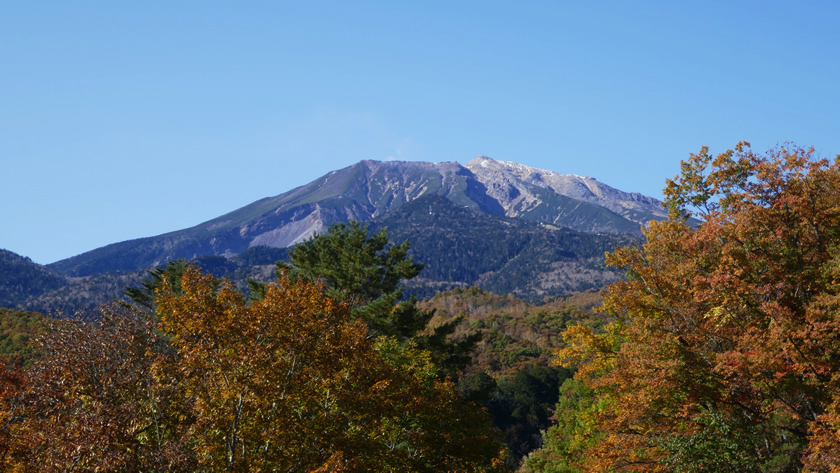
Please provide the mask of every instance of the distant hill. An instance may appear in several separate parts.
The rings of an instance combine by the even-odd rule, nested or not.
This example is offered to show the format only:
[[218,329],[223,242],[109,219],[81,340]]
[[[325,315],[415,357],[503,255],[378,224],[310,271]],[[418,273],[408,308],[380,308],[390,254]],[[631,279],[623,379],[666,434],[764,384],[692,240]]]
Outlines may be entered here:
[[205,255],[234,256],[252,247],[263,246],[282,248],[293,245],[335,223],[352,219],[370,221],[425,195],[442,196],[458,205],[474,209],[490,215],[505,216],[587,232],[641,235],[641,226],[652,219],[663,219],[666,215],[659,202],[652,198],[614,189],[592,178],[562,174],[480,156],[463,166],[457,163],[397,162],[363,161],[343,169],[331,172],[310,183],[274,197],[266,198],[194,227],[157,236],[116,243],[51,264],[49,268],[61,274],[77,277],[112,272],[130,272],[154,267],[176,258],[192,258]]
[[[142,278],[148,276],[145,270],[110,273],[79,277],[68,277],[65,284],[51,291],[40,292],[15,303],[0,303],[0,307],[7,307],[38,312],[56,316],[72,316],[78,310],[85,310],[115,299],[128,302],[128,298],[122,293],[126,286],[138,286]],[[265,247],[253,247],[234,257],[229,258],[211,255],[201,256],[191,259],[197,266],[219,278],[226,277],[240,288],[246,288],[248,277],[260,281],[268,281],[273,278],[274,262],[287,258],[287,250]],[[0,278],[0,288],[7,284]]]
[[30,259],[7,250],[0,249],[0,307],[15,307],[27,299],[45,294],[63,287],[69,284],[68,278],[34,262]]

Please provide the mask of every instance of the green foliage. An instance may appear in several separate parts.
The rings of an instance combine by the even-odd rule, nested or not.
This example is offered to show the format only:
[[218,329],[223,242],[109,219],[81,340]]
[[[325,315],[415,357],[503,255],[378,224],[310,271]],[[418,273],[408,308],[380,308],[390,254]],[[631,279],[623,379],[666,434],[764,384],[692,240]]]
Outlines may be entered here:
[[[352,221],[333,225],[327,232],[313,237],[289,250],[289,262],[277,262],[276,277],[283,278],[286,273],[291,281],[319,281],[325,283],[329,296],[346,302],[351,307],[351,316],[365,321],[372,336],[385,336],[412,341],[417,348],[429,351],[442,374],[451,374],[465,367],[470,361],[469,353],[479,340],[480,335],[468,335],[458,338],[454,337],[458,320],[440,323],[425,330],[435,311],[419,309],[415,296],[401,301],[403,295],[401,282],[416,277],[424,267],[414,262],[408,252],[410,247],[407,241],[399,245],[390,245],[386,229],[369,235],[367,226]],[[252,300],[260,300],[265,295],[265,284],[249,281]]]
[[295,278],[302,277],[308,280],[323,280],[331,292],[337,295],[339,299],[346,300],[354,309],[372,304],[378,299],[399,292],[400,281],[404,279],[413,279],[423,269],[423,265],[414,263],[408,255],[409,245],[407,240],[400,245],[389,245],[388,232],[384,229],[374,234],[369,235],[368,228],[357,221],[332,225],[325,233],[315,236],[289,250],[289,265],[280,262],[278,270],[290,267],[290,277]]
[[757,442],[762,442],[759,433],[747,423],[736,424],[715,412],[707,412],[697,416],[693,420],[697,427],[696,431],[690,434],[669,436],[662,440],[661,446],[669,454],[662,460],[674,473],[709,473],[724,472],[737,473],[760,472],[764,470],[757,466],[753,455],[749,453]]
[[[373,335],[411,337],[424,327],[431,315],[417,310],[414,299],[399,304],[402,295],[401,280],[414,278],[423,269],[423,265],[414,263],[408,253],[409,245],[407,241],[399,245],[389,245],[387,230],[383,230],[373,235],[368,235],[368,229],[355,220],[347,224],[341,223],[332,226],[324,233],[313,237],[289,250],[289,263],[278,261],[276,274],[279,279],[287,271],[291,280],[324,281],[330,297],[348,302],[353,316],[365,320]],[[255,283],[250,286],[255,299],[261,296],[260,284]]]
[[47,332],[49,325],[48,319],[41,314],[32,312],[22,312],[4,308],[0,308],[0,364],[28,367],[39,355],[33,344],[34,339]]
[[551,412],[558,400],[558,386],[572,374],[564,369],[552,366],[553,351],[563,345],[560,333],[571,323],[584,323],[594,327],[603,326],[604,316],[592,314],[588,308],[600,305],[601,300],[597,293],[576,294],[539,305],[531,304],[511,296],[500,296],[474,287],[441,293],[421,304],[424,308],[437,310],[432,324],[448,321],[458,321],[456,333],[471,330],[483,335],[472,354],[474,362],[463,371],[456,387],[464,397],[482,403],[493,414],[495,426],[504,432],[511,453],[507,460],[510,468],[515,468],[523,456],[540,445],[540,432],[551,426]]
[[141,288],[133,287],[126,287],[122,292],[134,302],[143,307],[150,310],[154,308],[155,299],[163,288],[165,283],[175,291],[179,291],[181,277],[187,266],[187,261],[183,259],[169,261],[166,266],[147,271],[147,277],[140,282]]
[[487,405],[489,412],[493,415],[496,425],[505,433],[507,442],[511,450],[512,457],[509,461],[508,467],[515,468],[523,456],[541,445],[540,432],[550,424],[551,413],[557,401],[559,387],[567,378],[571,377],[571,372],[564,368],[530,365],[517,372],[513,378],[503,377],[497,380],[497,386]]
[[541,448],[532,452],[524,458],[519,473],[534,473],[538,472],[557,473],[580,473],[579,465],[584,451],[598,440],[598,433],[592,430],[594,417],[598,410],[596,393],[586,386],[584,382],[573,378],[567,378],[561,385],[553,418],[554,422],[543,434]]

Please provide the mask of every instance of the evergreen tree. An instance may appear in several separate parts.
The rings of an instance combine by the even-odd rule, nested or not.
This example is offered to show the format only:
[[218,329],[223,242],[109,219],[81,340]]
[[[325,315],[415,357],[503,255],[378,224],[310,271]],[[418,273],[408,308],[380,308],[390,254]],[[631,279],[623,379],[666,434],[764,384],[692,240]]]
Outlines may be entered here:
[[[455,320],[429,330],[424,330],[434,314],[434,310],[426,311],[418,309],[415,296],[403,301],[403,288],[399,282],[416,277],[423,268],[424,264],[416,263],[408,254],[410,247],[408,240],[399,245],[389,245],[387,229],[369,236],[367,226],[356,221],[334,224],[324,233],[312,237],[289,250],[289,263],[278,261],[276,273],[279,280],[287,272],[290,280],[323,281],[330,297],[347,302],[351,309],[351,317],[365,320],[371,336],[390,336],[404,341],[412,339],[419,348],[431,351],[435,364],[445,373],[452,373],[466,366],[470,360],[469,354],[481,336],[477,333],[453,342],[450,338],[459,322]],[[265,295],[265,284],[249,281],[252,299],[260,300]]]
[[150,310],[154,308],[156,292],[164,287],[164,281],[167,281],[170,288],[177,293],[180,292],[180,283],[181,277],[188,265],[187,261],[184,258],[170,261],[164,267],[160,267],[147,271],[148,276],[141,281],[141,287],[126,287],[122,292],[137,304]]

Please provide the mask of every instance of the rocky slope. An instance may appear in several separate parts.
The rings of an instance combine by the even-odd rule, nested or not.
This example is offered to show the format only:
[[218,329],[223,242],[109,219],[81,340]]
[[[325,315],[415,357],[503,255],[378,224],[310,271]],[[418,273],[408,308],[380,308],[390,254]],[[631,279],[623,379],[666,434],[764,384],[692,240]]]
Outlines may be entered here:
[[[488,194],[503,207],[507,216],[516,217],[527,217],[535,208],[545,205],[545,190],[579,201],[590,203],[607,209],[640,226],[653,219],[663,219],[668,217],[659,200],[636,193],[629,193],[618,190],[589,177],[561,173],[533,168],[512,162],[494,160],[481,155],[465,165],[488,190]],[[563,216],[558,214],[552,223],[563,224]]]
[[332,224],[350,219],[369,221],[422,196],[432,194],[442,196],[459,205],[493,215],[503,215],[593,233],[641,234],[641,225],[652,219],[664,218],[665,214],[655,199],[619,191],[590,178],[581,178],[480,157],[463,166],[454,162],[443,163],[363,161],[343,169],[331,172],[310,183],[277,196],[263,199],[195,227],[158,236],[117,243],[51,264],[49,268],[64,275],[78,277],[117,271],[129,272],[156,266],[174,258],[192,258],[204,255],[236,255],[251,247],[262,246],[281,248],[293,245]]

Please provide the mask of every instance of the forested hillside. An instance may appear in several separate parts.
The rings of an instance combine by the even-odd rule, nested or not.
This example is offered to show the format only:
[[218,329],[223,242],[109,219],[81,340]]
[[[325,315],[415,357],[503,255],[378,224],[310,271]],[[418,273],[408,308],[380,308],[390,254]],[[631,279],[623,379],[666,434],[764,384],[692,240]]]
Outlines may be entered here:
[[559,397],[559,387],[574,372],[553,364],[554,352],[564,346],[561,334],[568,327],[579,324],[595,327],[602,327],[606,318],[590,309],[601,304],[601,297],[595,292],[581,293],[542,304],[535,305],[508,295],[502,296],[473,287],[465,290],[459,289],[439,294],[419,305],[423,310],[435,310],[435,315],[430,322],[431,327],[457,321],[455,334],[479,334],[480,338],[473,351],[471,364],[458,373],[456,388],[467,398],[476,400],[486,407],[493,418],[495,426],[504,433],[510,452],[508,466],[515,470],[524,455],[541,446],[541,432],[551,425],[552,413]]
[[34,340],[48,331],[49,327],[48,319],[41,314],[32,312],[22,312],[4,308],[0,308],[0,365],[15,367],[28,366],[38,355],[34,344]]
[[534,301],[602,287],[621,278],[620,273],[604,266],[604,253],[616,247],[641,242],[633,236],[610,234],[597,235],[510,218],[495,216],[457,205],[439,196],[427,195],[403,206],[372,222],[371,230],[386,228],[393,242],[410,241],[413,256],[427,265],[421,276],[408,283],[408,290],[422,298],[433,296],[437,292],[454,288],[475,286],[500,294],[513,294],[517,297]]
[[0,307],[15,307],[29,298],[38,296],[68,285],[67,278],[33,262],[29,258],[21,256],[7,250],[0,249]]

